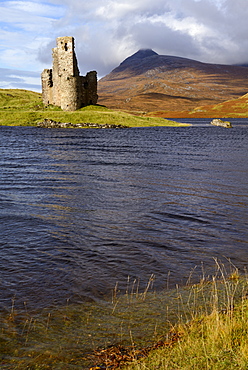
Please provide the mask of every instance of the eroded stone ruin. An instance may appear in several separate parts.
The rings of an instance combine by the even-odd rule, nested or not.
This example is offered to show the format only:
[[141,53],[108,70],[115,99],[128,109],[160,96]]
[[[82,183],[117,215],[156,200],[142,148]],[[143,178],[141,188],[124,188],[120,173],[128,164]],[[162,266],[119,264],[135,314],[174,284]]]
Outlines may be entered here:
[[57,37],[57,47],[53,49],[53,65],[52,69],[46,69],[41,73],[43,103],[46,105],[52,104],[53,105],[59,106],[66,111],[74,111],[84,106],[97,104],[97,75],[96,71],[87,72],[86,76],[80,76],[76,57],[74,49],[74,37]]

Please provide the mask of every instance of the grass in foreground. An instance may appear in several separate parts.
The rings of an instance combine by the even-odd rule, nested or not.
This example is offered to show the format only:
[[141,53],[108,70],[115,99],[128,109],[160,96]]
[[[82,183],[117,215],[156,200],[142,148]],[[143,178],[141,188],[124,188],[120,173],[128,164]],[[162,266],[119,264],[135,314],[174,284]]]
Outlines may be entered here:
[[248,369],[248,330],[247,326],[248,316],[248,307],[247,302],[243,302],[236,305],[232,312],[226,313],[221,313],[217,311],[213,311],[211,315],[205,317],[201,317],[187,324],[182,324],[177,327],[177,331],[181,337],[179,341],[158,350],[151,352],[149,356],[145,359],[124,368],[127,370],[133,370],[178,369],[189,370],[196,369],[217,370]]
[[25,90],[0,89],[0,125],[19,126],[35,126],[46,118],[59,122],[82,123],[113,124],[119,124],[131,127],[168,126],[188,126],[188,125],[178,123],[160,118],[147,117],[143,117],[115,110],[111,110],[102,106],[90,106],[82,108],[74,112],[64,112],[59,107],[49,106],[47,107],[43,105],[41,94]]
[[230,276],[223,272],[224,268],[217,263],[217,271],[211,281],[203,280],[198,284],[172,290],[166,290],[158,294],[149,292],[153,276],[143,293],[139,293],[137,282],[129,283],[125,295],[120,295],[117,288],[113,292],[112,301],[97,304],[87,303],[80,305],[71,305],[32,314],[26,310],[16,310],[14,303],[10,312],[1,315],[0,348],[0,367],[4,369],[32,370],[55,369],[65,370],[72,369],[87,369],[100,367],[110,369],[120,366],[126,370],[141,370],[174,369],[189,370],[193,369],[230,370],[235,369],[244,370],[248,368],[248,276],[240,276],[236,269]]
[[[185,301],[183,303],[186,315],[180,318],[179,323],[173,327],[173,331],[177,336],[178,340],[168,345],[168,341],[164,346],[157,350],[150,352],[147,358],[138,361],[134,360],[133,364],[123,368],[126,370],[155,370],[159,369],[164,370],[204,370],[232,370],[236,369],[243,370],[248,369],[248,280],[240,277],[236,272],[228,279],[225,278],[218,282],[214,280],[209,286],[210,290],[209,293],[204,292],[203,286],[199,285],[191,288],[191,293],[194,297],[197,289],[197,295],[195,305],[190,311],[190,316],[186,313],[189,302]],[[202,299],[204,304],[199,304],[199,294],[203,293]]]

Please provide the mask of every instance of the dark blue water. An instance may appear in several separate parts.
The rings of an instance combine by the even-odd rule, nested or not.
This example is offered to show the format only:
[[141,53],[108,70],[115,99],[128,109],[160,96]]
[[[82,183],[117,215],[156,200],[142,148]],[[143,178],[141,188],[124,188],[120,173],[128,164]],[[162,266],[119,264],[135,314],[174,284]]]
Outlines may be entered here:
[[185,128],[144,128],[117,130],[100,130],[42,129],[31,127],[0,127],[0,306],[10,307],[13,297],[17,302],[27,302],[28,306],[42,307],[54,304],[63,304],[68,300],[75,302],[100,298],[109,293],[118,280],[120,289],[125,289],[128,280],[140,279],[140,284],[146,284],[151,274],[155,274],[155,288],[160,289],[169,284],[185,283],[193,269],[200,274],[202,267],[208,272],[215,268],[214,257],[228,264],[228,260],[242,270],[247,267],[248,259],[247,247],[248,163],[247,159],[248,137],[248,120],[236,121],[233,130],[201,125]]

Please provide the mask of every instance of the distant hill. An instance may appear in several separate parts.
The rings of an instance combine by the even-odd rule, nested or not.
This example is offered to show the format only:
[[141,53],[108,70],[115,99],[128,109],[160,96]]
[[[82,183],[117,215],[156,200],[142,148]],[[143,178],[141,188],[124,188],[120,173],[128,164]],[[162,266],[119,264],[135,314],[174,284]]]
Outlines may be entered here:
[[166,111],[189,111],[193,109],[197,106],[218,104],[224,101],[234,99],[242,96],[248,92],[248,68],[244,66],[221,65],[204,63],[197,61],[179,57],[160,55],[149,49],[144,50],[140,50],[126,59],[116,68],[110,73],[99,81],[98,86],[99,104],[103,104],[110,108],[118,108],[128,110],[149,112],[161,110]]
[[190,111],[163,111],[151,112],[147,114],[148,116],[168,118],[213,118],[211,117],[218,118],[244,118],[248,117],[248,94],[241,97],[236,99],[230,100],[214,105],[199,106]]

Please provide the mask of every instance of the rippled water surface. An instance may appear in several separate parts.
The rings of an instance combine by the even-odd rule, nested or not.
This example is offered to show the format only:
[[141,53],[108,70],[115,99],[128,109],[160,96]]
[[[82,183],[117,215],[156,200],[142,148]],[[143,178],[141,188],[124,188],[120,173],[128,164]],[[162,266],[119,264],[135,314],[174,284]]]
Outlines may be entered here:
[[0,127],[0,221],[0,306],[9,306],[12,298],[39,307],[55,304],[63,304],[69,299],[73,302],[79,302],[89,299],[97,299],[110,292],[118,280],[120,289],[125,289],[128,280],[140,279],[141,284],[146,284],[151,274],[155,274],[155,286],[159,289],[169,284],[184,283],[193,269],[200,274],[202,267],[208,271],[214,264],[213,258],[231,262],[243,270],[247,265],[247,221],[248,165],[247,157],[248,139],[248,120],[236,121],[233,130],[204,125],[203,120],[187,128],[144,128],[117,130],[102,130],[40,129],[32,127]]

